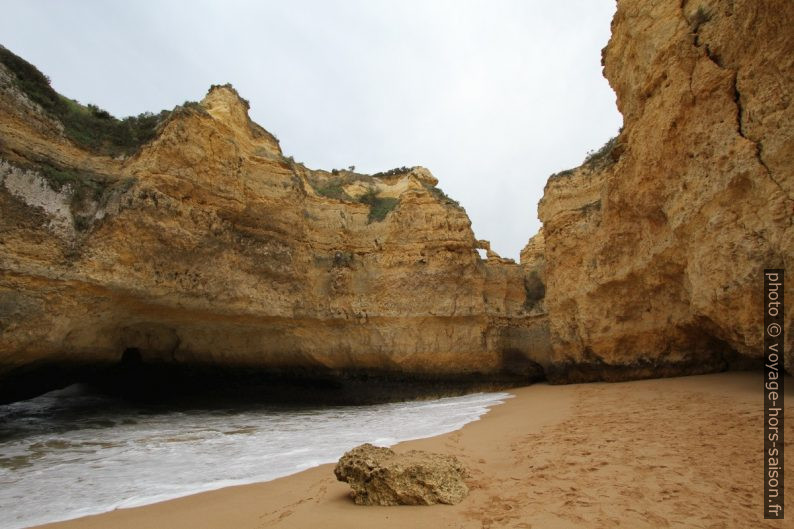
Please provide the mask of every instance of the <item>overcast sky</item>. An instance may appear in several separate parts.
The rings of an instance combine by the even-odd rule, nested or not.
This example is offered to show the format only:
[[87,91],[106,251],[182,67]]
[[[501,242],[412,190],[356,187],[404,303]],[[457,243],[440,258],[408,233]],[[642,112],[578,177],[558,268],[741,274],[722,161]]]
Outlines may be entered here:
[[425,165],[440,181],[440,187],[467,209],[477,237],[490,240],[495,251],[514,258],[539,227],[537,205],[549,174],[580,164],[588,150],[597,149],[616,133],[623,121],[615,106],[615,96],[601,73],[600,50],[608,41],[615,0],[303,0],[279,1],[139,0],[127,2],[102,0],[1,0],[0,42],[37,66],[50,77],[55,90],[84,103],[94,103],[119,117],[173,107],[187,100],[201,100],[210,85],[231,82],[251,104],[251,117],[279,138],[284,152],[312,168],[332,169],[355,165],[358,171],[372,173],[398,166]]

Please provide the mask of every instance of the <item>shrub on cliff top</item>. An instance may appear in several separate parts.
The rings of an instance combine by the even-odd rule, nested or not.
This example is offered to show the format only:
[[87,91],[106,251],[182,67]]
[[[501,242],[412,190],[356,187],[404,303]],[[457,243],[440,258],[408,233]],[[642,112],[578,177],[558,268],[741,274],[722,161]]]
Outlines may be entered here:
[[82,105],[59,94],[51,87],[49,78],[34,66],[0,45],[0,62],[15,75],[17,87],[33,101],[38,104],[49,114],[63,124],[65,135],[76,144],[96,153],[110,155],[129,154],[135,151],[144,143],[152,139],[155,135],[157,125],[169,115],[169,111],[163,111],[158,114],[146,113],[119,120],[106,111],[94,105]]
[[381,178],[402,175],[408,173],[411,169],[405,166],[394,168],[389,170],[376,173],[372,175],[375,178]]
[[52,89],[50,85],[50,79],[41,72],[34,66],[4,47],[0,45],[0,62],[10,70],[16,77],[17,86],[27,95],[33,100],[43,107],[45,111],[53,113],[60,104],[60,95]]
[[354,199],[344,191],[344,187],[355,182],[371,183],[373,180],[372,176],[343,169],[332,169],[330,176],[320,171],[308,175],[309,182],[318,194],[339,200],[354,201]]
[[230,90],[236,95],[245,106],[247,110],[250,110],[250,101],[240,96],[236,89],[235,89],[231,83],[226,83],[222,85],[220,84],[212,84],[208,90],[207,94],[211,93],[213,90],[223,88]]
[[613,155],[613,150],[617,144],[618,136],[615,136],[606,142],[601,148],[596,151],[589,151],[586,156],[583,165],[586,165],[592,168],[608,166],[617,161]]
[[459,202],[451,198],[441,189],[428,183],[423,182],[423,186],[435,197],[443,204],[447,205],[451,205],[454,207],[461,208]]
[[[619,134],[607,141],[601,148],[596,151],[588,151],[581,167],[586,167],[590,169],[601,169],[609,166],[615,163],[620,158],[620,149],[615,149],[618,145]],[[570,168],[550,175],[549,180],[550,181],[572,175],[579,168]]]

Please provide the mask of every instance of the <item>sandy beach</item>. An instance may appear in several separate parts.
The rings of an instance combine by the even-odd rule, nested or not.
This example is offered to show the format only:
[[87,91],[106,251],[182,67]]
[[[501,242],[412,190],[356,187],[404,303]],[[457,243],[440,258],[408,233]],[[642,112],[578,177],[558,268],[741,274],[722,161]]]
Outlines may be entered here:
[[[794,527],[790,521],[764,521],[762,514],[762,374],[745,372],[641,381],[557,386],[540,384],[510,391],[516,396],[491,410],[484,418],[450,434],[398,444],[396,450],[421,449],[456,455],[471,469],[470,495],[458,505],[423,507],[361,507],[349,500],[347,484],[336,482],[329,464],[270,482],[226,488],[151,505],[40,526],[55,529],[168,529],[343,528],[373,527],[496,528],[654,528],[669,527],[714,529]],[[791,413],[787,413],[787,447],[794,441]],[[785,394],[794,400],[791,380]],[[785,492],[790,499],[794,492],[789,484]]]

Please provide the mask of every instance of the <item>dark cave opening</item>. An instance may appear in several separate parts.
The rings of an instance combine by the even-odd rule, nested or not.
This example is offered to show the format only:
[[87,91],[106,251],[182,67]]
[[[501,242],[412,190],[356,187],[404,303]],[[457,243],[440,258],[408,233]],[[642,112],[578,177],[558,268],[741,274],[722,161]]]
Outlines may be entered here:
[[143,362],[140,350],[135,347],[129,347],[124,350],[121,358],[120,365],[124,367],[136,367],[142,365]]

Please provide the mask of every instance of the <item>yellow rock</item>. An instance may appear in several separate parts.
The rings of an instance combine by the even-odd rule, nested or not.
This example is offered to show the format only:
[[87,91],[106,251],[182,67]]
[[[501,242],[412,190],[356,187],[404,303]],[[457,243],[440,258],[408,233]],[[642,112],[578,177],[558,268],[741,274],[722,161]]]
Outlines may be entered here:
[[[64,138],[61,130],[23,94],[0,91],[0,197],[2,241],[0,288],[0,372],[13,376],[14,369],[40,364],[117,363],[126,349],[136,349],[144,362],[373,372],[413,376],[501,376],[506,372],[527,380],[542,374],[532,351],[549,354],[542,314],[525,311],[524,269],[514,263],[480,259],[467,213],[436,188],[437,180],[422,167],[369,176],[347,171],[313,171],[283,155],[275,137],[248,119],[248,106],[229,85],[213,87],[202,102],[176,109],[159,127],[156,137],[132,156],[115,159],[82,150]],[[52,190],[41,165],[51,164],[98,180],[95,195],[80,198],[75,187]],[[0,77],[8,88],[10,72],[0,65]]]
[[[543,224],[546,298],[556,369],[550,374],[565,380],[604,378],[615,379],[710,371],[748,363],[759,366],[763,351],[762,269],[794,267],[794,106],[788,103],[794,88],[794,4],[787,1],[691,2],[620,0],[612,25],[612,36],[603,53],[605,74],[615,91],[625,125],[615,142],[579,168],[551,177],[538,211]],[[789,317],[786,330],[789,371],[794,344]],[[788,281],[786,292],[791,300],[793,281]],[[537,255],[535,242],[525,252]]]

